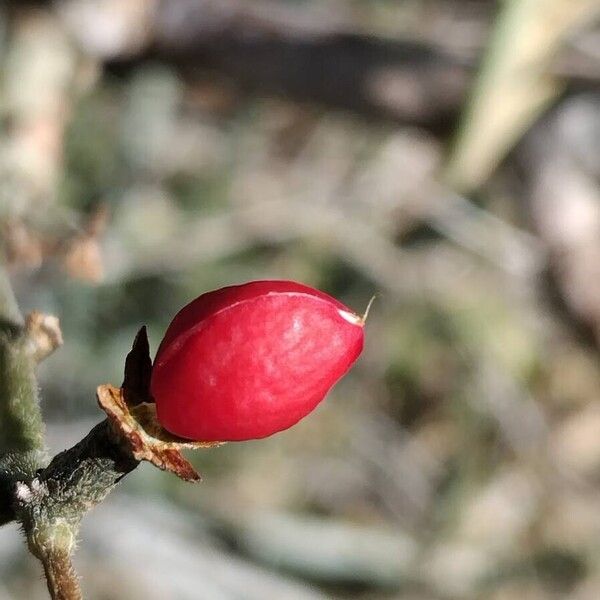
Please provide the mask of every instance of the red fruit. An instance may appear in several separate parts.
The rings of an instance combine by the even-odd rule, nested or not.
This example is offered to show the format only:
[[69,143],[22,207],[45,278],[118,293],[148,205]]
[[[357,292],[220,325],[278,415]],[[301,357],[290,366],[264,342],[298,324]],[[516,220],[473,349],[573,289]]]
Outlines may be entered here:
[[262,438],[290,427],[313,410],[330,389],[353,364],[362,350],[364,341],[363,320],[334,298],[313,288],[290,281],[257,281],[210,292],[202,295],[183,308],[172,321],[158,350],[152,373],[151,390],[156,402],[158,419],[164,428],[180,437],[202,441],[224,441]]

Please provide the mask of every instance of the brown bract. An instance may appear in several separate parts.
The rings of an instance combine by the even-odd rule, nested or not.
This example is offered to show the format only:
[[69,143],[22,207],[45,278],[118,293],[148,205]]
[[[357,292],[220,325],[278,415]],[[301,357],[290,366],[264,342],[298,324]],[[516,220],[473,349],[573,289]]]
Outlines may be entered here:
[[145,326],[138,333],[126,361],[125,376],[123,386],[118,388],[109,384],[102,385],[97,388],[98,403],[107,416],[115,434],[125,443],[136,460],[146,460],[163,470],[170,471],[186,481],[200,481],[200,476],[189,462],[181,453],[183,448],[197,449],[218,446],[220,442],[196,442],[183,439],[171,434],[163,428],[157,420],[155,406],[149,394],[149,380],[152,366]]

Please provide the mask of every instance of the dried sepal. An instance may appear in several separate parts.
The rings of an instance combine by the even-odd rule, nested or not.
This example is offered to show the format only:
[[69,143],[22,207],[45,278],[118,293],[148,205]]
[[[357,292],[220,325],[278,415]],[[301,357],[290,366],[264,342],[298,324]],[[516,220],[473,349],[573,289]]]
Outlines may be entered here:
[[181,448],[205,448],[219,445],[214,443],[194,442],[179,439],[165,431],[156,420],[154,405],[145,403],[139,404],[130,409],[125,400],[123,389],[107,384],[98,387],[97,392],[98,403],[106,413],[116,435],[126,443],[135,459],[148,461],[163,470],[169,471],[186,481],[200,481],[200,476],[189,462],[181,454]]
[[116,436],[126,444],[135,459],[148,461],[163,470],[170,471],[186,481],[200,481],[200,476],[189,462],[181,455],[181,449],[186,448],[192,449],[214,447],[219,443],[195,442],[179,438],[166,431],[159,423],[156,417],[156,408],[150,393],[150,383],[152,368],[147,332],[145,326],[138,331],[125,363],[123,387],[118,388],[108,384],[100,386],[97,390],[98,403],[105,412]]
[[157,419],[155,404],[144,403],[136,406],[131,409],[131,413],[147,435],[161,442],[165,447],[175,449],[185,448],[194,449],[203,449],[210,448],[222,445],[222,442],[209,442],[195,441],[181,438],[172,434],[162,427]]
[[27,316],[25,324],[25,331],[27,338],[27,350],[36,363],[39,363],[47,357],[64,343],[58,317],[47,315],[37,311],[33,311]]

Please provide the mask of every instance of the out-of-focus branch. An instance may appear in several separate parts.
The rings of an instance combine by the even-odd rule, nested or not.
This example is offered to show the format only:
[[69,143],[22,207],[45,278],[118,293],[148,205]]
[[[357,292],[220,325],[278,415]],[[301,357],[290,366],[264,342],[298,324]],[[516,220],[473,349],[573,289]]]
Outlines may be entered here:
[[[480,61],[481,48],[473,47],[467,55],[458,53],[446,39],[418,42],[381,37],[357,29],[356,25],[320,11],[269,0],[119,0],[95,2],[64,0],[59,4],[60,13],[84,50],[111,64],[114,69],[130,69],[146,59],[170,62],[189,79],[206,76],[208,71],[227,77],[244,90],[282,96],[432,128],[448,126],[461,108]],[[573,66],[576,83],[584,85],[598,80],[597,74],[577,52],[566,49],[549,68],[568,78],[565,66]]]
[[449,54],[430,45],[381,38],[356,31],[335,19],[312,14],[303,9],[265,0],[249,3],[242,0],[170,0],[166,2],[144,2],[130,0],[117,3],[61,2],[61,14],[85,51],[111,63],[114,69],[127,69],[145,59],[158,59],[176,65],[188,78],[212,71],[228,77],[245,90],[289,97],[295,100],[311,101],[372,115],[431,126],[443,124],[459,109],[470,78],[470,69]]
[[[597,127],[600,102],[596,96],[581,96],[567,102],[530,132],[517,155],[522,167],[525,194],[529,199],[529,209],[532,223],[542,243],[546,246],[549,259],[549,273],[558,293],[555,298],[560,300],[559,307],[571,318],[587,340],[600,346],[600,213],[599,209],[600,193],[595,179],[600,171],[595,132]],[[577,127],[567,128],[574,116],[578,116]]]

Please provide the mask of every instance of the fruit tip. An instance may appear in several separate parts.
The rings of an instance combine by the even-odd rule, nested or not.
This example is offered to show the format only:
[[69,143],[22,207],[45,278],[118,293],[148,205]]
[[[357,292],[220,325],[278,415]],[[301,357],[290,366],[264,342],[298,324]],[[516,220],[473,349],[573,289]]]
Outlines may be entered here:
[[340,310],[338,311],[341,317],[353,325],[357,325],[361,327],[364,327],[370,311],[372,305],[377,296],[373,295],[369,301],[367,306],[362,316],[350,311]]

